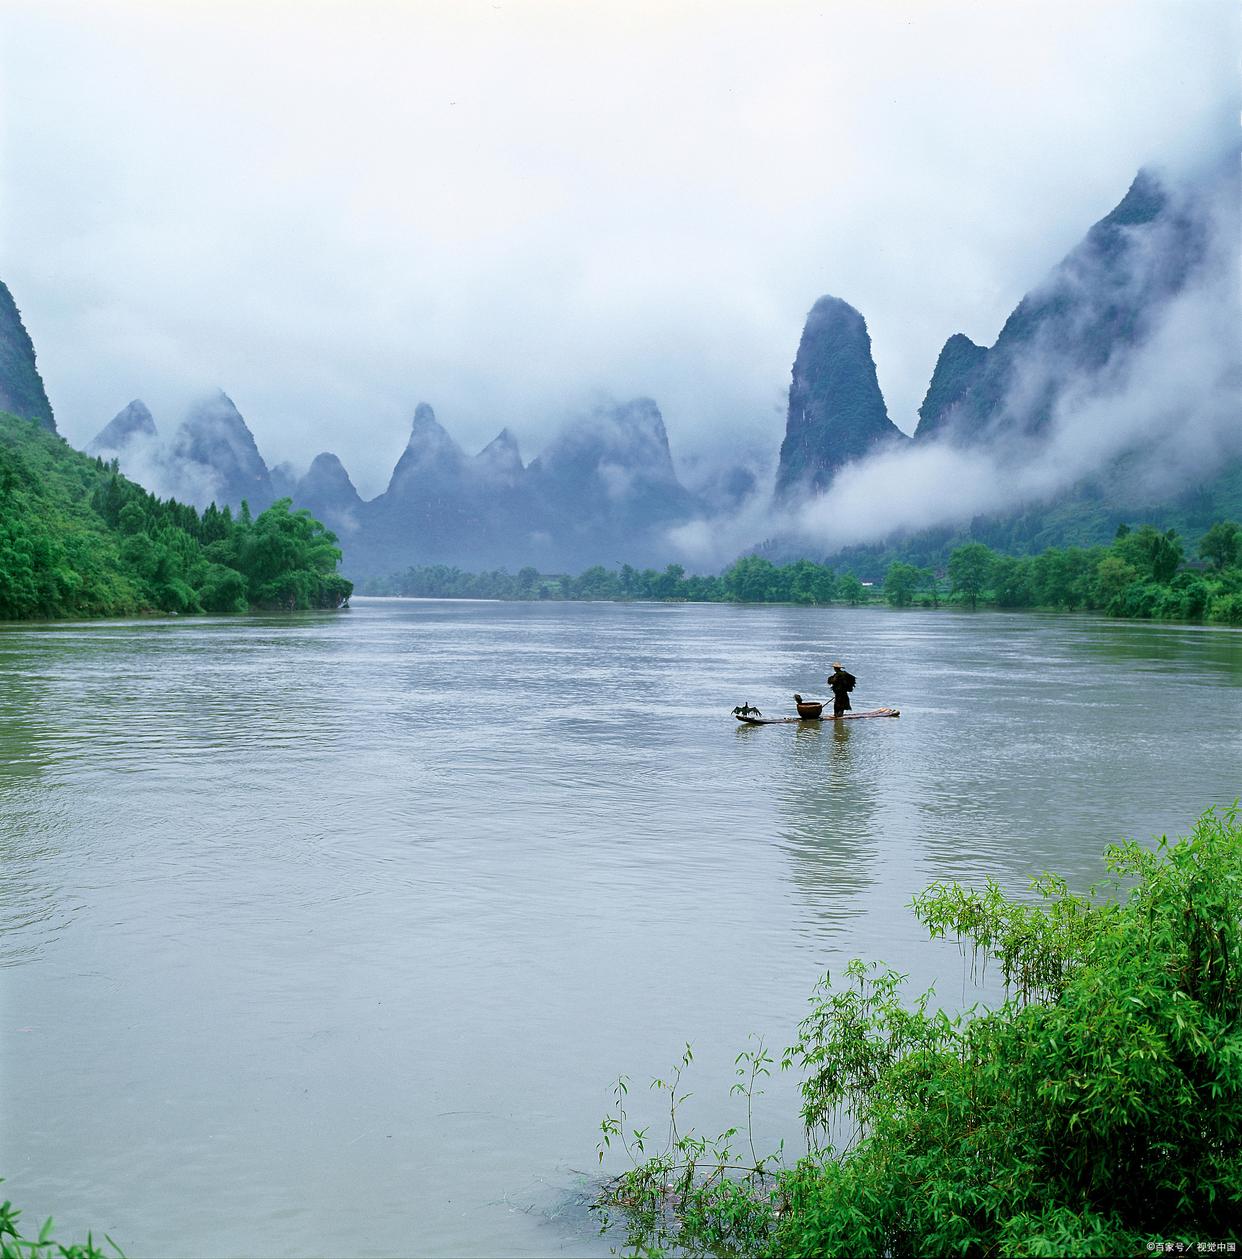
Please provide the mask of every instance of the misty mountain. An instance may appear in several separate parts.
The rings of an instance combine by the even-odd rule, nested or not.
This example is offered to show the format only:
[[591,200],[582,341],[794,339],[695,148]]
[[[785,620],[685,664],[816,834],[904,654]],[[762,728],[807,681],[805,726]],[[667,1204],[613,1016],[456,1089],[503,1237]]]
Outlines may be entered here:
[[[851,572],[864,579],[881,581],[890,562],[900,561],[944,572],[952,550],[968,542],[980,542],[999,552],[1018,556],[1038,554],[1054,547],[1104,547],[1114,540],[1119,527],[1155,523],[1161,530],[1173,528],[1185,539],[1198,540],[1215,521],[1242,518],[1242,458],[1233,458],[1214,474],[1175,493],[1146,492],[1130,475],[1132,459],[1122,459],[1098,475],[1085,478],[1050,502],[1028,504],[1010,511],[981,514],[962,524],[940,524],[916,530],[899,530],[876,542],[841,547],[819,557],[841,571]],[[807,555],[806,544],[779,537],[756,549],[767,558],[782,563]]]
[[420,402],[415,411],[407,443],[382,494],[362,506],[359,528],[349,545],[349,562],[356,570],[370,573],[397,561],[399,567],[412,562],[399,557],[414,554],[427,557],[421,563],[454,563],[471,549],[486,554],[488,523],[483,491],[464,451],[439,423],[431,406]]
[[[219,505],[246,502],[256,514],[275,500],[270,473],[258,450],[254,437],[231,399],[221,390],[192,407],[172,440],[169,457],[180,479],[187,484],[201,483],[198,500],[207,494]],[[204,505],[194,498],[187,498],[196,505]]]
[[[409,439],[384,493],[357,509],[358,530],[344,537],[349,571],[366,575],[384,574],[410,565],[436,563],[519,567],[530,564],[556,569],[613,561],[614,554],[657,561],[667,553],[661,530],[693,517],[697,502],[676,477],[662,415],[651,399],[636,399],[624,404],[602,404],[570,423],[528,467],[523,465],[516,441],[506,429],[471,459],[422,403],[416,410]],[[334,515],[322,500],[318,512],[330,522]],[[300,506],[305,491],[301,485],[295,500]]]
[[[1242,516],[1237,470],[1242,453],[1242,368],[1238,353],[1237,232],[1242,186],[1234,159],[1178,184],[1142,170],[1118,204],[1018,304],[989,348],[957,333],[949,337],[933,368],[913,441],[888,419],[864,315],[837,297],[821,296],[807,317],[793,363],[786,428],[777,463],[772,511],[765,514],[772,448],[687,460],[688,489],[674,466],[663,415],[650,397],[600,404],[573,419],[527,466],[508,428],[471,456],[422,402],[414,413],[407,442],[382,495],[364,502],[337,456],[321,453],[302,477],[286,464],[269,471],[242,416],[222,391],[193,407],[170,442],[162,442],[148,409],[136,399],[107,425],[90,449],[117,454],[125,471],[157,491],[198,505],[249,502],[254,511],[287,494],[338,533],[351,576],[383,576],[413,565],[450,564],[472,569],[534,565],[547,573],[621,561],[655,567],[682,558],[680,543],[722,564],[769,532],[772,555],[826,557],[861,542],[873,550],[968,532],[991,546],[1020,548],[1097,537],[1120,521],[1199,521],[1207,511]],[[17,361],[42,390],[20,319],[0,315],[7,365]]]
[[362,500],[338,457],[329,451],[317,455],[306,474],[289,487],[277,486],[278,496],[293,498],[297,506],[307,508],[315,518],[320,520],[341,539],[343,545],[348,546],[350,537],[359,529]]
[[88,453],[117,459],[123,472],[158,494],[203,508],[213,502],[237,509],[245,500],[255,514],[271,505],[278,496],[273,477],[258,450],[255,439],[231,399],[222,390],[192,405],[169,443],[162,439],[150,410],[140,398],[129,402],[86,447]]
[[0,410],[35,422],[52,432],[57,432],[52,409],[37,367],[34,347],[9,289],[0,282]]
[[676,477],[663,418],[653,399],[640,397],[622,405],[601,405],[572,424],[531,464],[528,473],[539,497],[566,527],[581,521],[585,527],[611,529],[623,533],[687,519],[694,511],[694,501]]
[[273,494],[276,499],[294,497],[300,477],[296,467],[289,460],[269,467],[269,475]]
[[245,499],[256,512],[287,495],[339,534],[350,573],[380,575],[415,564],[586,566],[614,553],[651,563],[667,562],[663,528],[691,519],[701,508],[698,500],[677,480],[662,415],[652,399],[601,405],[570,423],[528,468],[524,465],[515,437],[505,428],[478,455],[468,456],[424,402],[416,407],[407,443],[382,494],[364,502],[337,456],[322,452],[300,478],[288,464],[268,469],[244,420],[228,396],[220,391],[192,407],[170,442],[162,440],[149,409],[137,398],[108,423],[90,445],[90,452],[119,460],[123,469],[159,494],[204,507],[210,502],[237,508]]
[[776,486],[777,500],[787,500],[795,491],[824,491],[842,466],[909,439],[890,421],[879,384],[864,316],[838,297],[822,296],[808,315],[794,362],[785,437],[781,447]]
[[[1215,187],[1171,190],[1156,173],[1145,169],[1139,173],[1121,202],[1090,229],[1081,243],[1012,311],[993,346],[985,350],[956,333],[941,352],[920,416],[916,441],[945,438],[959,445],[1017,437],[1034,438],[1045,432],[1068,384],[1105,373],[1111,363],[1149,338],[1168,303],[1204,263],[1210,238]],[[1209,176],[1211,185],[1229,177],[1223,168]]]
[[159,434],[152,414],[142,399],[134,399],[113,418],[85,448],[86,453],[106,458],[119,457],[136,446],[158,441]]
[[[1242,516],[1242,354],[1237,331],[1242,324],[1237,282],[1242,177],[1236,154],[1178,181],[1143,169],[1120,201],[1016,306],[991,347],[981,347],[959,332],[948,339],[934,368],[914,439],[836,468],[827,495],[792,505],[765,550],[785,558],[869,555],[937,555],[947,538],[974,539],[1007,551],[1108,540],[1119,523],[1149,522],[1194,530],[1208,525],[1207,514]],[[791,404],[791,430],[799,418]]]

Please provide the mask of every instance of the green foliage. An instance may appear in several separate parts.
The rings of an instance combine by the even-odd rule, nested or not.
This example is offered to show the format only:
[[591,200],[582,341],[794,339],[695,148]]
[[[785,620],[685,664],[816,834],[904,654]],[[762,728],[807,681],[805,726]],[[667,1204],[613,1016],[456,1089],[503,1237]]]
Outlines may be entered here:
[[[1110,880],[1080,896],[1049,874],[1033,881],[1034,899],[1011,900],[992,882],[981,891],[936,884],[913,903],[932,936],[950,935],[1001,966],[1008,996],[998,1008],[951,1015],[934,1007],[931,993],[903,1001],[901,974],[854,961],[836,988],[826,978],[782,1063],[800,1069],[808,1153],[791,1166],[733,1155],[729,1133],[705,1145],[694,1177],[687,1177],[686,1138],[660,1152],[659,1180],[644,1148],[634,1149],[635,1170],[604,1186],[607,1203],[626,1214],[632,1243],[699,1254],[808,1255],[1136,1255],[1174,1243],[1237,1242],[1242,1209],[1242,829],[1237,806],[1201,816],[1189,837],[1149,849],[1131,841],[1106,851]],[[605,1121],[605,1144],[623,1128],[624,1111]],[[674,1088],[669,1123],[677,1134]]]
[[1136,530],[1120,527],[1111,546],[1090,548],[1052,548],[1032,557],[1002,556],[974,542],[955,549],[949,557],[949,572],[955,596],[969,603],[988,602],[1004,608],[1049,608],[1061,610],[1098,610],[1117,617],[1214,622],[1225,624],[1242,624],[1235,599],[1242,590],[1242,571],[1226,559],[1233,554],[1230,527],[1222,528],[1208,545],[1216,567],[1199,571],[1182,567],[1183,544],[1172,530],[1161,533],[1147,524]]
[[784,583],[778,581],[778,569],[767,558],[751,555],[740,557],[723,573],[722,580],[727,597],[732,601],[752,603],[761,602],[774,602]]
[[[981,604],[1014,609],[1094,610],[1120,617],[1242,624],[1242,529],[1228,521],[1209,529],[1199,550],[1214,567],[1183,566],[1183,545],[1174,531],[1120,526],[1110,546],[1050,548],[1034,556],[1005,556],[976,541],[952,549],[946,562],[950,599],[973,608]],[[367,583],[367,593],[436,597],[679,600],[705,602],[827,604],[833,601],[855,606],[868,600],[868,589],[853,572],[843,574],[804,558],[782,566],[762,556],[744,555],[717,576],[688,575],[680,564],[669,564],[664,570],[595,566],[578,575],[542,575],[528,566],[515,577],[503,570],[474,574],[443,565],[412,568],[393,578]],[[933,570],[897,560],[889,564],[883,583],[884,597],[891,606],[938,606],[941,584]]]
[[1211,526],[1199,543],[1199,554],[1201,558],[1211,563],[1218,569],[1222,569],[1234,566],[1242,559],[1242,526],[1232,521],[1218,521]]
[[690,1095],[681,1091],[683,1074],[694,1061],[690,1044],[666,1079],[654,1079],[651,1085],[668,1117],[657,1136],[652,1128],[631,1128],[627,1108],[629,1080],[622,1075],[613,1087],[614,1109],[601,1123],[598,1151],[601,1164],[615,1141],[623,1148],[633,1166],[627,1171],[607,1181],[597,1206],[603,1231],[611,1226],[611,1210],[619,1211],[631,1249],[650,1256],[662,1254],[670,1242],[692,1253],[742,1257],[756,1253],[754,1242],[770,1235],[776,1221],[771,1169],[781,1163],[781,1149],[761,1157],[755,1149],[752,1133],[753,1102],[762,1092],[761,1081],[770,1075],[773,1059],[760,1039],[753,1049],[738,1054],[735,1061],[736,1082],[730,1091],[745,1098],[748,1120],[746,1133],[733,1126],[710,1138],[679,1128],[678,1108]]
[[[53,1238],[54,1221],[48,1217],[35,1238],[24,1237],[18,1223],[21,1211],[14,1208],[8,1199],[0,1204],[0,1259],[108,1259],[108,1252],[96,1246],[90,1233],[85,1243],[66,1244]],[[124,1259],[124,1254],[112,1239],[105,1234],[106,1244],[111,1247],[111,1255]]]
[[856,606],[867,601],[868,596],[866,588],[858,577],[853,574],[844,574],[837,583],[837,594],[840,599],[851,606]]
[[989,548],[975,541],[956,548],[950,556],[948,571],[953,597],[968,604],[972,609],[976,607],[979,599],[986,587],[992,571],[993,554]]
[[279,501],[254,520],[245,505],[239,519],[213,505],[200,515],[192,506],[155,497],[120,475],[115,466],[77,453],[55,435],[28,422],[0,414],[0,620],[132,614],[136,612],[238,612],[253,608],[336,608],[348,598],[353,586],[335,572],[341,556],[334,537],[304,511],[293,512],[288,499]]
[[1135,567],[1141,575],[1157,583],[1166,584],[1171,580],[1183,558],[1183,546],[1172,528],[1161,535],[1152,525],[1143,525],[1139,530],[1130,532],[1114,541],[1113,550]]
[[884,580],[884,592],[886,600],[894,607],[905,607],[911,604],[916,593],[927,585],[932,575],[926,571],[901,561],[897,561],[889,565]]

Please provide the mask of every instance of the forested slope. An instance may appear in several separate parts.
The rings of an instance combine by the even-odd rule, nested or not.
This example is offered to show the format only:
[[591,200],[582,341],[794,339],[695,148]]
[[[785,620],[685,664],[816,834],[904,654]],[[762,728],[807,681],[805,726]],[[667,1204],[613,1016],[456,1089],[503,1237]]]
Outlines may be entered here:
[[292,512],[286,498],[253,519],[245,509],[237,517],[209,506],[203,513],[173,500],[160,500],[117,472],[115,466],[74,451],[62,439],[35,423],[0,412],[0,620],[121,615],[143,612],[231,612],[259,609],[337,608],[349,597],[353,585],[336,572],[340,556],[335,537],[305,511]]

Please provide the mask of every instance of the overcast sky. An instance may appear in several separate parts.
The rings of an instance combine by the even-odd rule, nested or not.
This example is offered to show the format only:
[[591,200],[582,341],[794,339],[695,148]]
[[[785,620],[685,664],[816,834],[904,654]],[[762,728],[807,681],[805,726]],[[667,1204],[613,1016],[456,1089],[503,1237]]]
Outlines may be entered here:
[[939,347],[956,330],[989,344],[1019,297],[1121,197],[1141,164],[1189,165],[1238,129],[1239,6],[1231,0],[990,0],[794,3],[783,0],[553,0],[228,3],[2,0],[0,18],[3,125],[0,269],[26,319],[62,434],[81,446],[132,397],[143,397],[168,433],[193,395],[219,385],[236,400],[269,463],[338,452],[366,497],[382,490],[420,399],[472,451],[508,424],[529,460],[567,415],[597,394],[654,396],[664,413],[675,455],[778,446],[791,364],[807,309],[824,292],[845,298],[866,316],[891,418],[910,432]]

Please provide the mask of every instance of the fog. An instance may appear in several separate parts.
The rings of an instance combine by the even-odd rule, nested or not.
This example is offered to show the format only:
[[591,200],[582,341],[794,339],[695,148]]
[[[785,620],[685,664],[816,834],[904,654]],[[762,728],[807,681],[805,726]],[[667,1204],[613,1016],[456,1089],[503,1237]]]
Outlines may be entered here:
[[4,189],[0,266],[32,334],[61,432],[82,446],[131,398],[143,397],[167,434],[191,398],[221,386],[236,400],[268,462],[305,467],[320,449],[336,451],[366,497],[381,490],[404,444],[414,404],[425,399],[462,446],[477,451],[507,424],[530,459],[596,393],[657,399],[678,461],[779,446],[790,367],[806,312],[821,293],[839,294],[866,315],[891,416],[909,432],[939,347],[954,330],[989,344],[1018,298],[1119,198],[1142,163],[1185,164],[1236,124],[1237,6],[1212,0],[1096,3],[641,3],[136,3],[9,0],[0,10]]
[[[793,513],[767,520],[768,530],[798,537],[811,548],[828,552],[851,543],[875,541],[896,530],[966,523],[975,515],[1011,510],[1046,501],[1090,475],[1117,476],[1113,463],[1125,456],[1125,492],[1133,503],[1153,502],[1204,480],[1230,458],[1242,457],[1242,304],[1239,299],[1239,245],[1235,181],[1227,187],[1208,222],[1211,233],[1207,254],[1186,288],[1166,304],[1154,329],[1138,346],[1117,351],[1102,370],[1065,378],[1065,352],[1032,347],[1010,397],[1019,408],[1024,394],[1037,397],[1050,377],[1061,387],[1048,431],[1037,439],[1003,438],[984,448],[957,449],[945,441],[916,444],[843,468],[828,493]],[[1002,413],[995,421],[1003,431],[1007,416]],[[1141,257],[1135,271],[1147,272]],[[1131,287],[1141,283],[1132,271]]]

